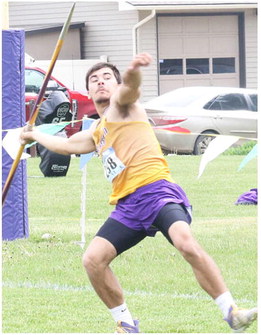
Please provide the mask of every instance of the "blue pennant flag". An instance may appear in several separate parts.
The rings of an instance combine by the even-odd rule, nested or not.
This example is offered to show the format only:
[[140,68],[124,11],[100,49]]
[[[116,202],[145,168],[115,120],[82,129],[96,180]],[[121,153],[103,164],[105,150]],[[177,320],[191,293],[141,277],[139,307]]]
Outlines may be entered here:
[[[84,169],[83,168],[88,162],[91,159],[94,154],[94,152],[90,152],[92,153],[82,154],[81,153],[80,160],[80,169]],[[94,121],[94,119],[83,119],[82,126],[82,130],[86,130],[89,129],[91,125]]]
[[[71,123],[69,122],[64,122],[60,123],[56,123],[58,124],[52,123],[44,124],[37,126],[38,130],[44,133],[48,134],[53,135],[59,132],[69,124]],[[27,148],[28,148],[37,143],[35,142],[28,144],[24,147]]]
[[257,156],[257,149],[258,145],[256,144],[248,154],[243,160],[240,165],[238,169],[238,171],[239,171],[244,168],[245,165],[251,160]]

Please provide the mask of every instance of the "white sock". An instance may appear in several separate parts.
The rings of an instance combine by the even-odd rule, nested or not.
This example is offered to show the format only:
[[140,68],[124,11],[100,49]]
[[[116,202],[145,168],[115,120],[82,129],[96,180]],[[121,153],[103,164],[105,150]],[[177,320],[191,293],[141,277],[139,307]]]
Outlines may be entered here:
[[232,296],[230,292],[228,291],[226,291],[215,299],[216,304],[218,305],[222,312],[224,318],[227,318],[231,305],[236,305]]
[[110,309],[110,311],[115,322],[122,321],[127,323],[130,325],[134,326],[134,323],[131,315],[126,304],[124,302],[123,304],[114,308]]

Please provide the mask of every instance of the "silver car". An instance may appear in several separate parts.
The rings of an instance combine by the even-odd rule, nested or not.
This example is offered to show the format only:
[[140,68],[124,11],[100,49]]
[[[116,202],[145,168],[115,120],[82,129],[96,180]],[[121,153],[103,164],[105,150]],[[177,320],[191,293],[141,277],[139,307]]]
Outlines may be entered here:
[[150,121],[164,153],[190,153],[198,155],[203,154],[209,143],[217,134],[238,136],[246,139],[257,138],[257,90],[251,89],[224,87],[185,87],[171,91],[149,101],[144,104],[146,110]]

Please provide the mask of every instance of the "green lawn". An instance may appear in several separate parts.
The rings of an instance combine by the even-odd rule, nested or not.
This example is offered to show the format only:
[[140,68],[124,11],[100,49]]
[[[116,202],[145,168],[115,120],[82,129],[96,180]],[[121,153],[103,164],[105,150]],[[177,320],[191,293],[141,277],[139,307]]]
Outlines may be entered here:
[[[44,178],[38,168],[39,158],[30,158],[28,162],[28,191],[30,238],[2,243],[3,264],[2,268],[3,286],[2,333],[112,333],[115,329],[115,324],[106,308],[100,301],[91,287],[81,263],[83,250],[76,242],[81,239],[80,221],[81,213],[80,203],[82,187],[81,183],[82,173],[79,169],[79,158],[73,158],[67,176],[59,178]],[[194,220],[191,228],[201,244],[213,257],[221,269],[226,282],[239,305],[245,307],[255,306],[257,302],[257,206],[235,206],[235,202],[240,194],[257,186],[257,167],[254,159],[242,171],[236,172],[243,156],[226,156],[222,155],[208,165],[201,178],[197,179],[200,156],[171,156],[167,157],[174,178],[185,190],[193,206]],[[228,333],[229,329],[216,305],[198,286],[192,274],[190,267],[160,233],[154,238],[148,238],[132,249],[121,255],[114,261],[112,266],[124,289],[127,303],[134,317],[139,318],[141,332],[148,333]],[[113,208],[107,203],[111,185],[103,178],[103,172],[98,158],[94,157],[87,166],[87,205],[86,234],[87,244]],[[250,333],[257,333],[257,323],[248,328]],[[50,233],[53,237],[47,241],[41,238],[44,233]]]

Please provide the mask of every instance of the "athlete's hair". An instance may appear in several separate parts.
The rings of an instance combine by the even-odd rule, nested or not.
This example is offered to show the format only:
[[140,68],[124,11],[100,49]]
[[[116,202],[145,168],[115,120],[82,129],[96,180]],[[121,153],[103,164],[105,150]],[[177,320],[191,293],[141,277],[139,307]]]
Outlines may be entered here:
[[122,81],[121,76],[119,71],[117,68],[117,67],[110,63],[104,62],[100,62],[96,64],[89,69],[86,75],[86,89],[89,90],[89,78],[92,73],[97,71],[103,68],[109,68],[112,70],[115,77],[119,85]]

